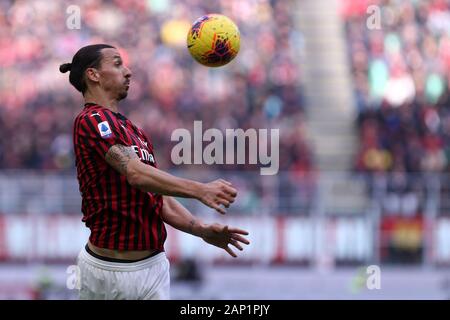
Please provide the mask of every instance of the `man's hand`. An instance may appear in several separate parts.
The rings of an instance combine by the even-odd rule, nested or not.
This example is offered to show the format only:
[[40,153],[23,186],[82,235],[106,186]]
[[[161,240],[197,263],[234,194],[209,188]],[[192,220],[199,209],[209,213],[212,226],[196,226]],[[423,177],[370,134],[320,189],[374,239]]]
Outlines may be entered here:
[[230,244],[242,251],[243,249],[240,243],[248,245],[250,243],[244,236],[248,235],[247,231],[240,229],[222,225],[217,223],[211,224],[206,224],[196,218],[183,206],[175,199],[169,196],[164,196],[164,199],[162,213],[162,218],[164,222],[179,230],[202,238],[205,242],[223,249],[228,252],[231,256],[236,257],[236,254],[227,246]]
[[237,190],[233,187],[231,183],[222,179],[219,179],[212,182],[204,184],[199,194],[198,198],[201,202],[217,211],[222,214],[224,214],[227,212],[220,206],[222,205],[228,208],[232,202],[233,203],[235,199],[237,194]]
[[218,247],[224,249],[227,253],[236,258],[237,256],[231,249],[228,245],[230,244],[232,245],[241,251],[244,250],[240,243],[247,245],[251,243],[244,237],[241,235],[246,235],[250,234],[247,231],[222,225],[217,223],[208,225],[203,225],[201,236],[204,241],[210,244]]

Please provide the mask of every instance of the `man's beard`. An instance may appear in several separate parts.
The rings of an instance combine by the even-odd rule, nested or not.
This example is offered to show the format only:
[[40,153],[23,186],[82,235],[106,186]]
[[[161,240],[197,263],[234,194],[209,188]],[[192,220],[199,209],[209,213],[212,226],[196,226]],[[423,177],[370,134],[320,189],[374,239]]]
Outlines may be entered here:
[[118,101],[125,99],[127,97],[128,93],[127,91],[124,91],[120,93],[118,97]]

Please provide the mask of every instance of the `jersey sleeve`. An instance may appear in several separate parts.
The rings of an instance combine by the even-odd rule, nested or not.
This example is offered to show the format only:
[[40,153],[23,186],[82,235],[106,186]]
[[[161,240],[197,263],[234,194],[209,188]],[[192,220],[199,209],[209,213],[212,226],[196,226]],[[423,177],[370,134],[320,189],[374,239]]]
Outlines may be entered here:
[[120,125],[117,121],[116,117],[110,112],[101,110],[96,110],[88,113],[80,119],[78,133],[80,137],[80,142],[84,147],[92,149],[101,156],[104,157],[111,147],[116,144],[124,144],[120,131]]

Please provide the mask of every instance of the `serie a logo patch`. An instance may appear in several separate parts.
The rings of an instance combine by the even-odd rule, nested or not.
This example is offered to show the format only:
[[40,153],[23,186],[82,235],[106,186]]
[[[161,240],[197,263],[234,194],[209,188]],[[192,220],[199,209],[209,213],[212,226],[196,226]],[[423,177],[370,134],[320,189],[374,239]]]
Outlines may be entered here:
[[110,127],[108,122],[106,121],[104,121],[100,123],[99,122],[98,127],[99,131],[102,138],[110,138],[113,134]]

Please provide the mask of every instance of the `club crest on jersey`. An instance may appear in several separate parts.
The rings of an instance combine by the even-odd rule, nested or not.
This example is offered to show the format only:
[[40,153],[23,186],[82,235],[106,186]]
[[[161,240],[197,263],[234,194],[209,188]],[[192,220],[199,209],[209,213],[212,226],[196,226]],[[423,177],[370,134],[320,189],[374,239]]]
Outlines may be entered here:
[[104,121],[98,124],[98,128],[100,132],[102,138],[110,138],[113,134],[110,127],[108,122],[106,121]]

